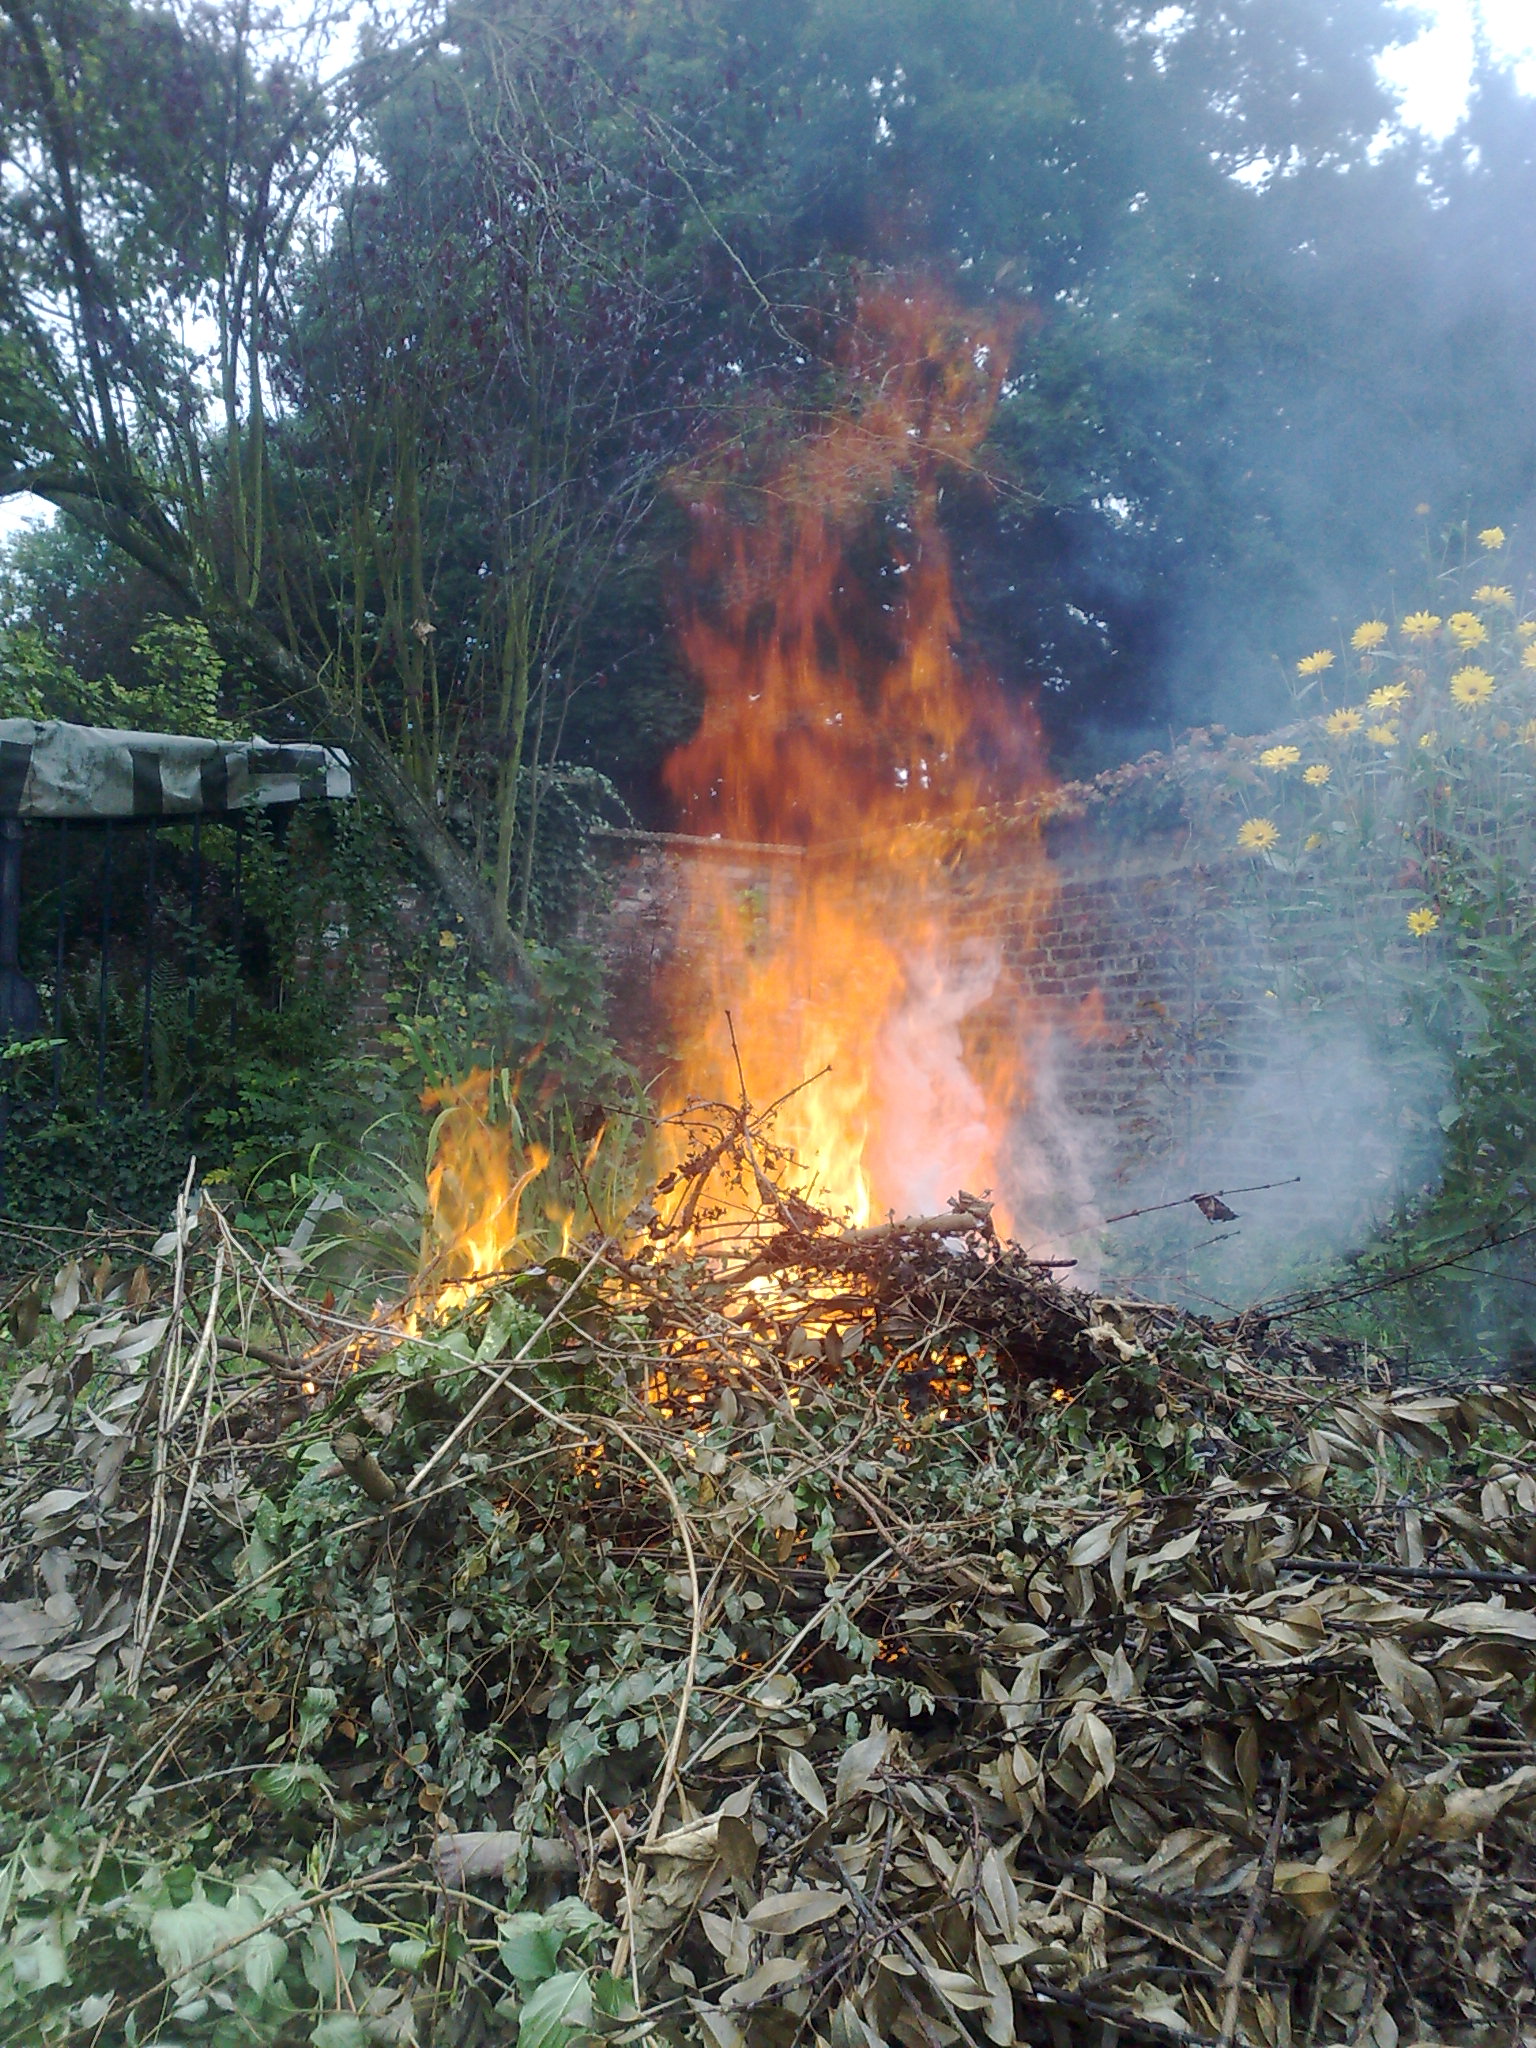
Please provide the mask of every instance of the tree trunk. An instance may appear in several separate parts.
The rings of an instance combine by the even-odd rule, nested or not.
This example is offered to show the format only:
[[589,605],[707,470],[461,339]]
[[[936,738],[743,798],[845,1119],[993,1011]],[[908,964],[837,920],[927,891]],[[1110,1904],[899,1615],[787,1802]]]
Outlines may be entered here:
[[498,911],[491,888],[444,824],[430,798],[407,775],[384,740],[350,706],[333,698],[313,672],[268,632],[251,620],[227,616],[209,623],[246,658],[264,668],[292,699],[308,709],[318,727],[348,753],[364,786],[385,809],[462,922],[468,942],[486,967],[511,982],[525,982],[530,974],[524,950]]

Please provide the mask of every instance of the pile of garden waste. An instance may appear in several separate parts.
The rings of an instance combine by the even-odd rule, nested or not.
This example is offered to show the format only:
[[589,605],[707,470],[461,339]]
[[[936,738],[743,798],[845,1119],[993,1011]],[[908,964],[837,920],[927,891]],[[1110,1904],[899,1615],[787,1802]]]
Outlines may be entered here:
[[707,2044],[707,2048],[958,2044],[1517,2044],[1536,2024],[1536,1394],[1514,1383],[1400,1385],[1366,1352],[1322,1353],[1258,1317],[1218,1325],[1159,1306],[1097,1297],[997,1237],[986,1203],[961,1195],[946,1214],[851,1231],[795,1193],[742,1117],[697,1150],[625,1227],[523,1268],[365,1308],[324,1282],[302,1250],[266,1251],[190,1187],[164,1237],[97,1239],[12,1289],[0,1535],[0,2036],[9,2044]]

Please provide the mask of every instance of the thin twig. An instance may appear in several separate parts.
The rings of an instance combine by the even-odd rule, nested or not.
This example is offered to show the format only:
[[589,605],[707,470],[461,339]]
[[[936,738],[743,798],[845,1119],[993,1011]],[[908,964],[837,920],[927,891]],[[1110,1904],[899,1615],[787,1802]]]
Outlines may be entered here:
[[1291,1765],[1288,1759],[1281,1763],[1275,1810],[1252,1887],[1248,1906],[1222,1980],[1225,2000],[1216,2048],[1232,2048],[1237,2030],[1241,1993],[1250,1954],[1272,1890],[1279,1848],[1288,1813],[1291,1773]]
[[1436,1582],[1468,1582],[1493,1585],[1536,1586],[1536,1571],[1414,1566],[1371,1560],[1332,1560],[1299,1555],[1274,1560],[1278,1569],[1300,1569],[1327,1575],[1390,1577]]
[[544,1336],[610,1248],[606,1237],[511,1359],[492,1375],[480,1397],[469,1407],[454,1428],[419,1467],[402,1490],[405,1496],[415,1495],[433,1471],[465,1437],[495,1397],[504,1389],[510,1389],[547,1419],[569,1431],[573,1426],[518,1388],[512,1377],[515,1367],[526,1362],[534,1345]]

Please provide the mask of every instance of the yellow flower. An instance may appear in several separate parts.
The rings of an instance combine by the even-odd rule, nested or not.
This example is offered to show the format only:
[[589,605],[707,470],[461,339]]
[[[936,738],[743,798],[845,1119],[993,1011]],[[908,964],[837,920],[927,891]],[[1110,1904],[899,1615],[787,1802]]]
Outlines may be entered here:
[[1529,639],[1536,635],[1536,619],[1527,619],[1521,621],[1516,628],[1517,636],[1522,639]]
[[1487,551],[1496,551],[1505,545],[1506,535],[1504,530],[1496,525],[1480,531],[1478,535],[1479,544]]
[[1380,711],[1390,709],[1404,702],[1410,694],[1407,686],[1401,683],[1380,686],[1367,697],[1367,705],[1369,709]]
[[1388,638],[1389,627],[1385,621],[1372,620],[1363,623],[1356,628],[1351,638],[1352,647],[1361,652],[1369,652],[1380,646]]
[[1486,626],[1473,613],[1464,611],[1452,615],[1447,623],[1449,632],[1461,648],[1469,650],[1485,642],[1488,637]]
[[1304,850],[1308,852],[1315,852],[1325,844],[1324,835],[1317,833],[1311,833],[1304,842]]
[[1425,749],[1432,748],[1438,741],[1439,736],[1437,731],[1431,729],[1422,734],[1417,743],[1420,748]]
[[1319,650],[1296,662],[1297,673],[1302,676],[1311,676],[1322,672],[1334,665],[1335,655],[1331,650]]
[[1454,700],[1465,706],[1476,705],[1486,700],[1493,692],[1495,685],[1494,677],[1484,668],[1477,666],[1465,666],[1451,677],[1450,692]]
[[1536,669],[1536,641],[1531,641],[1522,652],[1521,665],[1525,668]]
[[1437,928],[1440,922],[1439,912],[1426,907],[1413,910],[1407,913],[1407,923],[1410,930],[1415,936],[1423,937]]
[[1270,819],[1255,818],[1247,821],[1240,827],[1237,836],[1237,844],[1245,850],[1256,852],[1266,851],[1277,843],[1280,835],[1277,827]]
[[1359,731],[1363,723],[1362,715],[1357,709],[1338,709],[1324,720],[1324,729],[1330,736],[1343,737]]
[[1374,743],[1384,747],[1391,747],[1397,743],[1398,731],[1397,725],[1383,722],[1370,726],[1367,730],[1366,737]]
[[1487,606],[1496,606],[1513,610],[1514,599],[1512,590],[1507,587],[1484,584],[1473,593],[1473,602]]
[[1285,768],[1293,765],[1300,760],[1300,751],[1295,745],[1273,745],[1262,751],[1257,757],[1259,765],[1269,768]]
[[1331,767],[1324,763],[1309,765],[1304,772],[1303,781],[1312,786],[1320,786],[1327,783],[1331,776]]
[[1401,629],[1406,638],[1418,640],[1430,638],[1439,628],[1442,622],[1439,616],[1426,611],[1419,611],[1408,615],[1401,621]]
[[438,942],[441,949],[448,951],[456,949],[458,944],[457,936],[450,930],[444,929],[439,932]]

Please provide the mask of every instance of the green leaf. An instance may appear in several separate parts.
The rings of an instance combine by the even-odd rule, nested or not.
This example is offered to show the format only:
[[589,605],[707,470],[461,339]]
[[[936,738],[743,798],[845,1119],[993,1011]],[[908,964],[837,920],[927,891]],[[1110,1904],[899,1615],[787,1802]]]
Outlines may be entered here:
[[365,2022],[356,2014],[329,2014],[317,2021],[310,2034],[311,2048],[368,2048],[369,2036]]
[[554,1976],[557,1967],[562,1933],[540,1913],[524,1912],[508,1916],[498,1924],[498,1950],[504,1965],[521,1987],[534,1986]]
[[34,1990],[43,1990],[70,1982],[68,1959],[59,1916],[54,1915],[44,1919],[18,1921],[9,1941],[0,1953],[8,1963],[17,1983]]
[[329,1788],[323,1773],[313,1764],[292,1762],[261,1768],[252,1774],[252,1785],[283,1814],[288,1816],[307,1806],[324,1806],[329,1804]]
[[297,1735],[297,1746],[301,1752],[308,1750],[327,1733],[335,1716],[338,1700],[337,1694],[332,1688],[312,1686],[306,1689],[300,1711]]
[[590,2029],[595,2010],[589,1974],[584,1970],[560,1973],[544,1982],[520,2010],[517,2048],[566,2048]]

